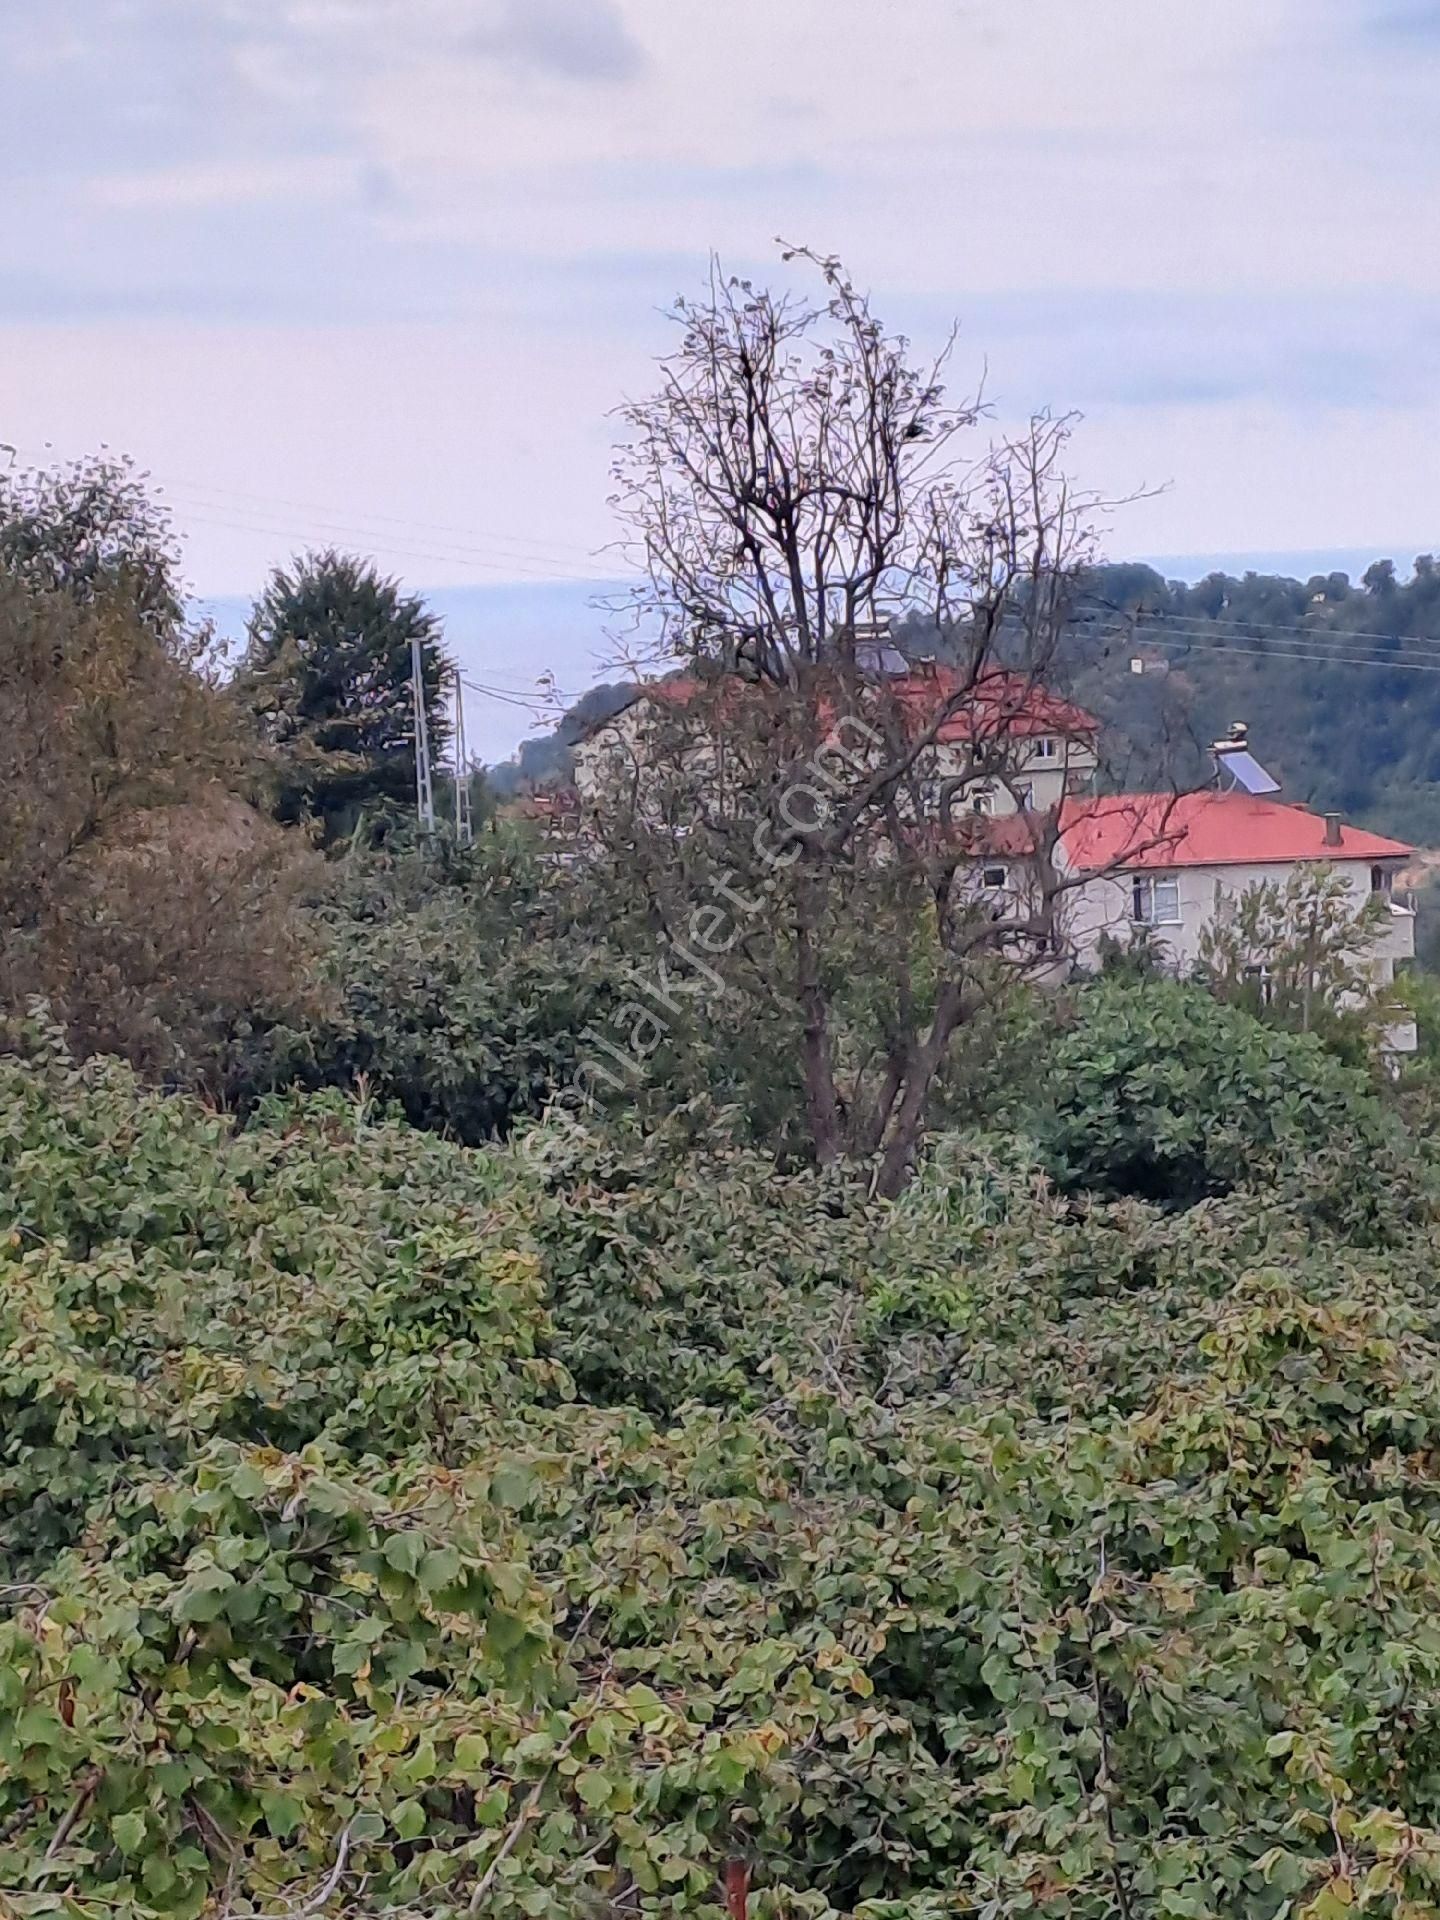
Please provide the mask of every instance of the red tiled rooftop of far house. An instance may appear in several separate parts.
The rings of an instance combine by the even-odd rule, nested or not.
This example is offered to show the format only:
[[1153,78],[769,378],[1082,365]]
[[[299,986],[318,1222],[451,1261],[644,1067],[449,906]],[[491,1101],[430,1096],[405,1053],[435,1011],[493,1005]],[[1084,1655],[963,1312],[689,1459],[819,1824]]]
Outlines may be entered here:
[[1349,825],[1340,825],[1338,844],[1327,843],[1327,819],[1307,809],[1247,793],[1206,790],[1182,795],[1133,794],[1067,801],[1062,813],[1061,834],[1069,864],[1077,872],[1117,867],[1167,869],[1191,866],[1287,864],[1300,861],[1387,860],[1407,858],[1413,851],[1408,845]]

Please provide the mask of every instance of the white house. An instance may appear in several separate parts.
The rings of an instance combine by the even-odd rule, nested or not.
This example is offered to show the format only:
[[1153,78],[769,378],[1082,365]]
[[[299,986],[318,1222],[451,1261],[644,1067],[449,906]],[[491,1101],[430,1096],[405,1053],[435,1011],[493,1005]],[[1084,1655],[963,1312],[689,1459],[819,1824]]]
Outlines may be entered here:
[[[1414,911],[1393,895],[1394,878],[1414,852],[1409,846],[1261,793],[1208,790],[1183,795],[1133,794],[1073,801],[1063,809],[1057,859],[1068,875],[1094,875],[1071,892],[1066,907],[1066,936],[1080,964],[1093,961],[1104,936],[1123,937],[1143,926],[1178,971],[1188,971],[1199,957],[1202,934],[1222,901],[1263,882],[1285,882],[1298,864],[1326,864],[1344,877],[1357,910],[1373,896],[1386,906],[1386,927],[1373,955],[1372,974],[1379,988],[1394,981],[1396,964],[1414,955]],[[1399,1018],[1388,1032],[1390,1051],[1414,1051],[1414,1024]]]
[[[1066,797],[1087,790],[1097,765],[1098,720],[1024,676],[995,668],[971,682],[952,668],[933,661],[900,664],[902,669],[873,675],[873,696],[915,734],[925,730],[943,708],[953,706],[916,762],[915,772],[927,813],[937,818],[963,813],[990,816],[1053,810]],[[670,716],[686,713],[706,687],[697,677],[679,674],[638,687],[621,710],[591,725],[573,745],[574,784],[581,802],[593,802],[615,778],[644,779]],[[763,690],[737,679],[722,682],[722,697],[683,755],[691,774],[720,791],[725,785],[724,715],[729,701],[764,697]]]

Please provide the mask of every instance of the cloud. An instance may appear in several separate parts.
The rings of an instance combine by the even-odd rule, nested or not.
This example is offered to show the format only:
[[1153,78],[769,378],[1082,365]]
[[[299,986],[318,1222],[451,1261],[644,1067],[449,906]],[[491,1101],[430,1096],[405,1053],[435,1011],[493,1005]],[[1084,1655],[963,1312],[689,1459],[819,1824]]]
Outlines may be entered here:
[[90,194],[95,205],[117,211],[203,209],[277,201],[327,202],[357,191],[357,168],[344,159],[294,157],[226,162],[205,162],[171,168],[96,176]]
[[613,82],[632,79],[645,68],[643,50],[629,30],[613,0],[504,0],[502,16],[494,27],[481,30],[471,36],[470,45],[478,52],[498,55],[530,69],[564,78]]
[[[1430,243],[1440,191],[1432,101],[1440,0],[1213,0],[1181,22],[1151,0],[891,0],[727,0],[722,8],[638,0],[48,0],[28,13],[0,7],[0,176],[9,242],[0,274],[0,404],[33,434],[108,435],[173,468],[264,492],[272,472],[313,463],[312,499],[453,522],[467,486],[478,520],[590,542],[604,516],[606,411],[622,393],[646,390],[673,293],[702,284],[712,247],[732,270],[785,279],[770,241],[778,233],[842,254],[885,317],[925,348],[960,314],[957,392],[981,378],[1008,416],[1044,402],[1089,414],[1080,472],[1118,495],[1149,475],[1177,481],[1125,544],[1294,543],[1436,517],[1440,476],[1424,440],[1440,389],[1440,253]],[[195,520],[199,570],[222,583],[251,579],[264,543],[232,551],[213,514]],[[524,398],[503,433],[493,424],[495,387]],[[1345,115],[1316,111],[1344,74]],[[152,360],[126,358],[169,327]]]
[[1435,0],[1415,0],[1415,3],[1389,7],[1373,19],[1370,25],[1371,32],[1387,39],[1440,44],[1440,4]]

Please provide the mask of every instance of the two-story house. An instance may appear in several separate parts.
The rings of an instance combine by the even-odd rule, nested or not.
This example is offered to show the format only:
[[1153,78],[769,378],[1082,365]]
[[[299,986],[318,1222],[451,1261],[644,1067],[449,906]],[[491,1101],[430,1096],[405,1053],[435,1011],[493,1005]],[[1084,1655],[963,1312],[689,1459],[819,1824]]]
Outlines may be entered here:
[[1093,715],[1048,690],[1029,675],[993,668],[971,683],[953,668],[923,660],[889,682],[889,691],[918,734],[926,730],[938,712],[946,711],[931,746],[924,750],[915,768],[937,817],[963,812],[985,816],[1049,812],[1068,796],[1087,790],[1097,769],[1099,722]]
[[[916,736],[927,733],[941,713],[943,718],[917,756],[912,772],[927,815],[938,820],[964,814],[995,816],[1050,809],[1089,786],[1097,765],[1098,720],[1021,674],[993,669],[969,683],[955,668],[924,660],[875,675],[875,693],[885,714]],[[582,802],[593,801],[615,778],[643,777],[668,723],[695,703],[704,684],[690,675],[679,674],[639,686],[624,708],[594,723],[573,743],[574,785]],[[722,788],[726,776],[725,701],[687,749],[687,766],[706,784]],[[734,699],[764,696],[736,680]]]
[[[1413,854],[1410,846],[1262,793],[1213,788],[1185,794],[1122,794],[1068,802],[1061,814],[1058,861],[1069,876],[1087,876],[1066,902],[1066,941],[1080,966],[1093,965],[1105,937],[1123,941],[1140,928],[1178,973],[1189,972],[1200,958],[1202,937],[1225,899],[1264,882],[1286,882],[1298,864],[1329,865],[1344,879],[1357,911],[1372,897],[1383,902],[1386,921],[1369,963],[1375,986],[1382,989],[1394,981],[1396,968],[1414,955],[1414,911],[1394,894],[1394,879]],[[1414,1024],[1398,1015],[1387,1031],[1387,1048],[1396,1053],[1415,1050]]]

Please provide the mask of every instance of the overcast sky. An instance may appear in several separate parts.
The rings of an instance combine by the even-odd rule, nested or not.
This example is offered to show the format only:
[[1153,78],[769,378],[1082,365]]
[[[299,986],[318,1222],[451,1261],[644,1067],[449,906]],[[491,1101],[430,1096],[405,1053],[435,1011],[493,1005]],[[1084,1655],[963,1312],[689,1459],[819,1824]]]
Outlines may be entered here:
[[1085,412],[1074,460],[1080,479],[1111,492],[1168,484],[1124,514],[1110,541],[1116,555],[1440,545],[1439,0],[794,0],[48,0],[0,14],[0,162],[6,218],[0,269],[0,437],[29,458],[106,443],[135,452],[171,493],[201,592],[248,592],[288,549],[327,538],[369,547],[416,585],[575,579],[604,570],[608,408],[649,385],[669,299],[699,284],[711,248],[736,270],[781,277],[774,235],[842,253],[883,314],[927,345],[962,320],[961,382],[982,370],[1002,412],[1043,404]]

